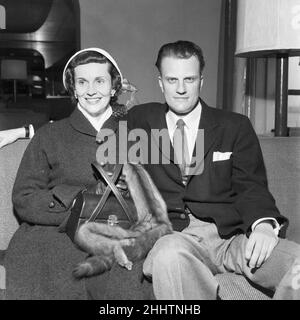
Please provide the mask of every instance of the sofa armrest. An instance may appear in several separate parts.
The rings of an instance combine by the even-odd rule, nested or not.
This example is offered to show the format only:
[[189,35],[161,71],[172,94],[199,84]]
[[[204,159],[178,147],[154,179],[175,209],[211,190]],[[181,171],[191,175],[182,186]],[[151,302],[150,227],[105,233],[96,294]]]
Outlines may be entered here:
[[0,250],[5,250],[12,236],[18,227],[18,223],[16,218],[13,213],[12,196],[12,190],[18,168],[24,152],[29,142],[29,139],[23,139],[11,144],[6,146],[0,149],[0,218]]
[[260,137],[260,145],[261,145],[267,173],[269,188],[276,201],[276,204],[282,215],[286,216],[290,222],[285,236],[290,240],[300,243],[300,172],[300,137]]

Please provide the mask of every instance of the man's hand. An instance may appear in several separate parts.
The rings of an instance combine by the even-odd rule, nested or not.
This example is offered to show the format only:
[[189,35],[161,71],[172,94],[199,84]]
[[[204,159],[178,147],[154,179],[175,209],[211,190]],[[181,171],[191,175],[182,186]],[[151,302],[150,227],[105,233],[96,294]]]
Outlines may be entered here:
[[23,128],[19,128],[15,129],[12,129],[0,131],[0,148],[4,147],[4,146],[12,143],[16,141],[17,139],[26,137],[25,136],[25,129]]
[[263,263],[270,255],[272,251],[277,244],[279,240],[274,231],[272,224],[269,222],[264,221],[259,223],[252,232],[247,243],[245,256],[247,261],[250,268],[259,268]]

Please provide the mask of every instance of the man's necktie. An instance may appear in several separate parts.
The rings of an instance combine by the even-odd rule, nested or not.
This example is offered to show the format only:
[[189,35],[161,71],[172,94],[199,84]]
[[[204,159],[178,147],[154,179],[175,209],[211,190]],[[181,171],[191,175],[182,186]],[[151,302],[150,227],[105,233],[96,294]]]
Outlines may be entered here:
[[173,145],[175,153],[176,161],[178,162],[175,162],[179,165],[181,172],[183,178],[187,175],[187,171],[188,167],[187,166],[189,163],[189,155],[187,141],[187,137],[184,129],[185,123],[182,119],[179,119],[176,124],[177,128],[175,130],[173,140]]

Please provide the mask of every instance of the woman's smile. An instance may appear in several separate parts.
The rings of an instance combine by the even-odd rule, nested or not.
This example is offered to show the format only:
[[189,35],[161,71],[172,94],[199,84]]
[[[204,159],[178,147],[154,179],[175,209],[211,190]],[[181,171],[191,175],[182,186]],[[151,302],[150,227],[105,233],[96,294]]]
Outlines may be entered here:
[[90,104],[95,105],[103,98],[101,97],[94,97],[92,98],[88,97],[84,99]]

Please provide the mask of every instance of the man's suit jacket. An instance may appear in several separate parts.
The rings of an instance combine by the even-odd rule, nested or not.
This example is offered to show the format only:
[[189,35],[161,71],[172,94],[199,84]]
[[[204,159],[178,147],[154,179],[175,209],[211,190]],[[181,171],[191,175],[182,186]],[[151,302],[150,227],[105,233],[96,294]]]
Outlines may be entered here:
[[[188,213],[190,212],[195,216],[206,221],[212,221],[216,223],[220,235],[225,238],[238,233],[245,233],[249,231],[253,223],[258,219],[268,217],[274,217],[281,223],[288,221],[281,215],[276,207],[274,199],[268,190],[265,168],[259,142],[250,122],[246,116],[209,107],[201,99],[202,111],[199,128],[204,130],[204,171],[199,175],[189,176],[186,186],[183,184],[179,167],[174,163],[173,148],[170,141],[170,164],[146,164],[145,167],[151,176],[160,191],[168,206],[169,216],[175,230],[181,230],[189,224]],[[169,108],[166,104],[150,103],[133,107],[128,113],[128,129],[141,128],[147,131],[149,139],[148,162],[151,158],[151,153],[158,151],[164,156],[164,151],[155,138],[151,137],[151,129],[167,129],[165,114]],[[213,161],[213,152],[232,152],[230,159],[219,161]],[[152,138],[152,151],[150,144]]]

